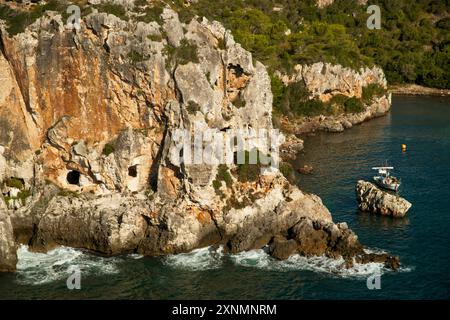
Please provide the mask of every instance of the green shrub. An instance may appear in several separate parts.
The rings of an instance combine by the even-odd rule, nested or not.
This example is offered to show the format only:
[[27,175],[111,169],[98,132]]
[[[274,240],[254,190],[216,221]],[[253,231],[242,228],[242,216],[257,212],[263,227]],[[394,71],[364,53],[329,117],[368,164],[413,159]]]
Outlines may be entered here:
[[350,97],[344,104],[346,114],[347,113],[354,113],[361,112],[364,110],[364,106],[361,100],[355,97]]
[[197,46],[193,43],[192,43],[185,39],[184,38],[181,42],[179,47],[174,47],[170,45],[167,45],[164,50],[164,54],[168,57],[168,63],[170,66],[179,65],[183,65],[191,62],[195,63],[199,63],[199,60],[197,50]]
[[154,21],[161,25],[162,25],[163,21],[162,20],[161,15],[163,11],[163,7],[162,6],[157,4],[153,4],[153,6],[148,6],[143,9],[140,10],[141,15],[137,16],[137,20],[140,21],[147,23]]
[[4,199],[8,204],[11,200],[20,200],[23,206],[24,204],[25,206],[27,198],[31,196],[31,192],[28,190],[23,190],[19,192],[16,197],[13,197],[5,196]]
[[273,95],[273,111],[278,114],[282,113],[282,107],[284,99],[285,91],[285,87],[281,80],[276,76],[275,75],[271,75],[270,77],[271,81],[271,87]]
[[224,39],[223,38],[219,38],[218,40],[218,44],[217,45],[218,49],[222,50],[226,50],[226,43]]
[[102,151],[102,154],[106,156],[109,156],[110,154],[115,152],[115,148],[113,144],[106,143]]
[[156,34],[151,34],[153,35],[148,35],[147,38],[152,41],[159,42],[161,42],[163,38],[162,35]]
[[218,171],[217,173],[216,180],[223,181],[225,182],[227,187],[231,187],[233,182],[231,175],[230,175],[228,167],[224,164],[220,164],[218,167]]
[[378,97],[382,95],[386,94],[386,90],[380,85],[376,83],[372,83],[362,88],[362,98],[364,102],[369,103],[374,97]]
[[291,178],[294,176],[294,172],[293,168],[291,164],[286,162],[281,162],[280,165],[279,169],[282,174],[290,181],[294,179]]
[[232,185],[233,181],[228,168],[226,165],[222,164],[218,166],[218,171],[215,179],[213,182],[213,186],[215,190],[217,195],[222,195],[222,192],[218,189],[220,189],[222,185],[222,180],[226,185],[229,189]]
[[7,32],[12,36],[25,31],[26,27],[35,22],[39,18],[43,16],[46,11],[56,11],[61,13],[63,16],[63,18],[68,16],[66,12],[67,6],[61,1],[51,0],[44,4],[38,4],[31,7],[29,11],[25,11],[17,10],[10,8],[9,5],[4,4],[0,4],[0,19],[7,21]]
[[334,96],[330,99],[330,104],[335,104],[339,106],[344,106],[344,105],[349,98],[350,97],[343,95],[339,94]]
[[18,11],[12,9],[8,6],[4,4],[0,4],[0,19],[7,21],[7,30],[10,35],[13,36],[24,31],[26,27],[29,23],[29,16],[27,13]]
[[5,183],[7,187],[15,188],[21,190],[24,188],[24,184],[23,180],[18,178],[12,177],[13,178],[6,179]]
[[216,194],[220,195],[221,193],[220,189],[222,185],[221,181],[220,181],[216,179],[217,180],[213,180],[213,186],[215,190]]
[[[253,182],[259,179],[259,177],[261,174],[261,169],[264,165],[270,161],[270,157],[261,153],[258,149],[252,149],[250,152],[246,150],[244,151],[234,153],[234,161],[237,165],[236,173],[238,181],[243,182]],[[256,152],[256,164],[250,164],[250,154]],[[238,163],[239,157],[240,153],[244,159],[244,163],[240,164]]]
[[293,110],[295,111],[297,115],[312,116],[323,115],[327,115],[331,114],[330,107],[330,105],[321,101],[320,99],[314,98],[315,99],[308,100],[298,105],[297,109]]
[[125,14],[127,13],[125,8],[121,5],[107,2],[108,3],[103,3],[96,6],[99,12],[103,12],[114,15],[115,16],[123,20],[128,21],[129,19],[127,15]]
[[437,22],[436,25],[437,27],[448,31],[449,29],[450,31],[450,17],[445,17]]
[[23,190],[19,192],[17,196],[17,199],[20,199],[22,203],[22,205],[25,205],[26,203],[26,199],[31,196],[31,194],[29,190]]
[[197,111],[201,111],[201,109],[199,105],[197,103],[190,100],[187,105],[186,110],[187,110],[189,114],[194,115]]
[[142,54],[135,50],[131,50],[128,54],[128,57],[130,61],[134,64],[139,63],[145,61],[145,57]]
[[65,197],[69,197],[76,198],[80,197],[80,194],[76,192],[70,191],[65,189],[61,189],[58,193],[57,195],[60,196]]

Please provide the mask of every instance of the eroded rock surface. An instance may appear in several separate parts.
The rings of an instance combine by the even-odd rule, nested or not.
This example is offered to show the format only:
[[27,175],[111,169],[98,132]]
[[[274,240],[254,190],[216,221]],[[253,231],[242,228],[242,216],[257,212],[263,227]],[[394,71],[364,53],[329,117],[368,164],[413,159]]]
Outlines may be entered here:
[[346,223],[341,223],[335,224],[328,221],[316,220],[309,218],[301,218],[289,231],[287,235],[278,235],[274,237],[269,248],[269,253],[274,257],[281,260],[286,259],[290,256],[298,253],[305,256],[326,256],[330,258],[335,258],[342,257],[345,261],[346,267],[350,267],[357,263],[366,263],[373,262],[382,263],[386,267],[394,270],[398,269],[400,265],[399,258],[385,253],[367,253],[359,241],[357,236],[353,231],[349,229]]
[[17,256],[17,244],[16,244],[13,232],[13,227],[9,216],[2,196],[0,196],[0,272],[11,272],[16,270]]

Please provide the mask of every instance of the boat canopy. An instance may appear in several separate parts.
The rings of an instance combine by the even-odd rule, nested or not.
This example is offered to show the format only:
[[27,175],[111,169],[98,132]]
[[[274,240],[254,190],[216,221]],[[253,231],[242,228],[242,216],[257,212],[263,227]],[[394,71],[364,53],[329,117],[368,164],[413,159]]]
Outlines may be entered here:
[[389,173],[388,169],[389,170],[395,169],[392,167],[374,167],[371,169],[375,170],[379,170],[378,171],[379,174],[388,175]]

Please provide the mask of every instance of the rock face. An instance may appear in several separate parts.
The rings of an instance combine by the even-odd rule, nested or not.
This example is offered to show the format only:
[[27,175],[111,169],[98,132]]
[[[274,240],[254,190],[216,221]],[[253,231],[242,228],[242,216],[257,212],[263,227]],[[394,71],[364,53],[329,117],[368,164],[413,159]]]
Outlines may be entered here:
[[[362,96],[363,88],[371,84],[377,84],[382,88],[387,89],[387,82],[383,71],[378,67],[366,68],[362,68],[358,71],[338,65],[334,65],[327,63],[319,62],[311,65],[299,65],[295,66],[293,74],[289,75],[282,74],[278,72],[277,75],[285,85],[297,82],[303,82],[310,95],[309,99],[318,99],[323,102],[327,102],[335,96],[339,95],[343,96],[361,98]],[[288,130],[294,133],[299,134],[311,132],[318,130],[333,132],[341,132],[355,125],[376,117],[382,116],[390,110],[391,102],[391,94],[387,94],[377,97],[375,97],[367,104],[362,112],[352,113],[344,113],[336,115],[323,115],[312,117],[303,117],[293,122],[285,120],[283,124]]]
[[16,270],[17,256],[16,252],[17,248],[13,233],[13,228],[5,205],[2,197],[0,195],[0,272],[11,272]]
[[346,223],[335,224],[330,222],[308,218],[301,218],[289,231],[287,236],[279,235],[273,238],[272,242],[269,248],[269,253],[274,257],[278,259],[286,259],[291,255],[297,253],[307,256],[326,256],[332,258],[343,257],[346,266],[351,267],[355,262],[360,263],[367,263],[372,262],[383,263],[385,267],[395,270],[400,266],[399,259],[400,258],[386,254],[382,254],[366,253],[358,238],[354,232],[348,228]]
[[[320,8],[324,8],[334,3],[334,0],[316,0],[316,5]],[[360,5],[365,5],[367,4],[367,0],[357,0],[357,3]]]
[[361,180],[357,182],[356,189],[356,195],[360,210],[385,215],[389,215],[395,217],[404,217],[412,205],[405,199],[382,190],[377,187],[372,183]]
[[329,63],[318,62],[310,65],[296,65],[294,68],[294,73],[290,75],[277,74],[285,85],[295,82],[303,81],[312,98],[316,97],[325,102],[329,101],[334,95],[344,95],[350,97],[355,97],[360,98],[362,95],[362,88],[370,84],[378,84],[386,89],[387,83],[383,70],[376,66],[369,68],[362,68],[358,71],[338,65],[334,65]]
[[366,106],[365,110],[357,113],[343,114],[336,116],[320,116],[304,119],[301,120],[296,126],[296,132],[299,133],[309,132],[319,130],[330,132],[341,132],[355,125],[360,124],[368,120],[385,115],[390,110],[391,104],[391,95],[387,96],[384,96],[374,99],[370,105]]
[[[243,180],[238,165],[176,163],[171,156],[177,130],[195,131],[239,129],[249,130],[272,129],[272,96],[269,77],[265,67],[244,50],[220,24],[203,19],[194,19],[188,23],[180,23],[177,13],[166,6],[161,15],[161,22],[138,22],[133,19],[126,21],[110,14],[94,12],[83,18],[80,30],[67,30],[60,15],[54,12],[47,12],[23,32],[12,37],[2,28],[0,38],[0,187],[7,206],[2,211],[0,253],[13,257],[15,248],[10,241],[11,229],[16,242],[28,244],[35,250],[44,251],[59,245],[85,248],[98,253],[112,255],[131,252],[152,255],[186,252],[196,248],[221,243],[228,251],[235,252],[259,248],[269,243],[273,237],[290,229],[304,218],[332,223],[331,214],[317,196],[306,194],[290,184],[279,171]],[[250,145],[267,154],[269,148],[257,141]]]

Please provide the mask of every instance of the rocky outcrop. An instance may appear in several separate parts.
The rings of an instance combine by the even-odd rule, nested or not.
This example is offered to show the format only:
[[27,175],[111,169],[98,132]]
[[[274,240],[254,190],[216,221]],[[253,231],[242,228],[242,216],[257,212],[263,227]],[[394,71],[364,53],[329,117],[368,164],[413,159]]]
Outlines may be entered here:
[[387,82],[383,70],[376,66],[370,68],[366,67],[359,70],[355,70],[339,65],[335,65],[328,63],[320,62],[309,65],[295,65],[293,74],[288,75],[282,74],[278,72],[277,75],[286,86],[294,82],[304,82],[311,98],[317,98],[324,102],[328,102],[333,96],[342,95],[360,98],[362,95],[362,88],[372,84],[378,84],[382,87],[387,88]]
[[410,202],[396,194],[392,194],[386,191],[381,190],[372,183],[361,180],[357,182],[356,189],[356,195],[360,210],[395,217],[404,217],[412,205]]
[[401,85],[393,85],[389,87],[389,91],[394,94],[400,95],[427,96],[450,96],[450,89],[443,89],[426,87],[414,84],[405,84]]
[[[285,86],[294,83],[300,82],[304,83],[306,89],[310,94],[309,99],[318,99],[327,104],[333,97],[338,96],[353,97],[361,99],[363,94],[363,88],[374,83],[382,88],[387,89],[387,82],[384,73],[381,68],[375,66],[371,68],[362,68],[358,71],[338,65],[334,65],[327,63],[318,62],[311,65],[299,65],[295,66],[293,74],[288,75],[277,72],[276,74],[281,80]],[[322,115],[311,117],[300,117],[296,119],[291,119],[285,118],[281,119],[281,123],[284,128],[292,133],[299,134],[313,132],[317,130],[332,132],[341,132],[345,130],[370,119],[384,115],[390,110],[391,102],[391,95],[386,93],[380,96],[374,97],[369,101],[365,102],[364,110],[360,112],[350,113],[343,113],[328,115]]]
[[0,194],[0,272],[11,272],[16,270],[17,256],[16,249],[17,251],[17,245],[14,238],[13,232],[13,228],[2,196]]
[[284,142],[280,147],[281,155],[282,159],[293,160],[297,157],[298,153],[304,149],[304,141],[293,134],[287,134]]
[[[131,18],[125,21],[111,14],[95,12],[83,17],[80,30],[66,29],[60,14],[48,11],[22,33],[10,37],[3,27],[0,37],[0,73],[2,77],[0,96],[0,183],[16,242],[30,244],[33,250],[45,251],[59,245],[83,248],[102,254],[113,255],[131,252],[154,255],[184,252],[203,246],[222,244],[231,252],[261,248],[275,236],[292,228],[303,218],[332,222],[330,213],[317,196],[306,194],[290,184],[279,171],[267,167],[269,174],[242,178],[243,169],[235,164],[177,163],[172,156],[178,130],[189,132],[224,132],[235,129],[251,130],[272,129],[272,96],[269,77],[265,67],[253,59],[251,53],[243,49],[219,23],[196,18],[188,23],[181,23],[176,12],[166,6],[160,17],[161,21],[142,22]],[[270,147],[258,140],[246,146],[268,154]],[[2,248],[11,248],[9,239],[2,238]]]
[[332,258],[342,257],[345,261],[346,267],[350,267],[357,263],[367,263],[372,262],[383,263],[385,267],[395,270],[400,267],[399,258],[386,254],[381,254],[367,253],[359,241],[355,233],[349,229],[346,223],[335,224],[321,220],[315,220],[308,218],[303,218],[290,229],[287,236],[283,236],[279,235],[273,238],[272,242],[269,248],[269,253],[274,257],[278,259],[285,259],[294,254],[298,253],[305,256],[326,256]]
[[297,134],[302,134],[316,131],[337,132],[341,132],[354,126],[374,118],[382,116],[389,112],[391,104],[391,97],[383,96],[373,100],[370,105],[366,106],[364,111],[356,113],[345,113],[335,116],[326,116],[322,115],[314,117],[305,117],[286,124],[291,130]]

